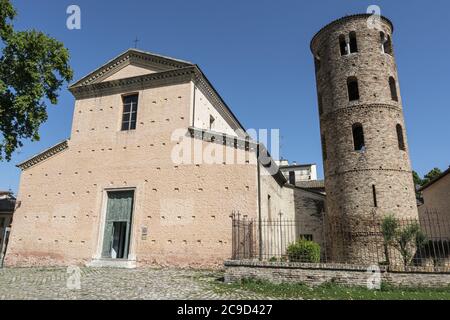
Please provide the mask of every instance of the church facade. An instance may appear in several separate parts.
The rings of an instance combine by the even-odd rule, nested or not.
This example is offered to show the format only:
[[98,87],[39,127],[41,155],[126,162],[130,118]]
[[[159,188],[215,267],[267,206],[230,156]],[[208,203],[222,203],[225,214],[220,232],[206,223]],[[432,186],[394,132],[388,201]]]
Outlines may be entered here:
[[304,205],[310,197],[319,204],[324,202],[324,194],[290,185],[269,155],[263,163],[257,155],[265,152],[265,148],[248,137],[243,127],[197,65],[187,62],[137,50],[130,49],[69,87],[76,100],[70,138],[20,164],[22,172],[18,197],[20,205],[16,212],[5,262],[7,266],[30,266],[79,265],[133,267],[156,265],[207,267],[221,265],[231,254],[231,214],[235,211],[250,219],[271,218],[281,213],[285,219],[295,219],[300,215],[313,218],[314,230],[297,230],[306,233],[315,233],[316,240],[320,242],[320,217],[324,209],[319,206],[309,207]]

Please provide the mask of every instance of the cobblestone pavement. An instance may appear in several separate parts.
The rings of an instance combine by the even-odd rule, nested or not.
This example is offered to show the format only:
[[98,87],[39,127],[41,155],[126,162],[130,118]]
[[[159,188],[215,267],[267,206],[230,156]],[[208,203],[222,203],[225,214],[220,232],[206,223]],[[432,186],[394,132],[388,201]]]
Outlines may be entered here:
[[224,293],[214,289],[214,281],[223,276],[220,272],[165,269],[112,269],[80,268],[80,289],[76,289],[77,285],[77,273],[68,273],[68,269],[62,268],[45,269],[39,268],[9,268],[0,270],[0,300],[38,300],[59,299],[70,300],[74,299],[117,300],[133,300],[137,299],[154,300],[200,299],[205,300],[249,300],[270,299],[270,298],[243,291],[235,291]]

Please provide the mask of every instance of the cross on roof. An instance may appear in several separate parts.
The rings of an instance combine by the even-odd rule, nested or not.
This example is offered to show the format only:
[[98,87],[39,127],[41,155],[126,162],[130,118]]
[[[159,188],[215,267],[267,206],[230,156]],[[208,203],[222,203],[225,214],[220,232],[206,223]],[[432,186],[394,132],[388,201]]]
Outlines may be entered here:
[[134,43],[134,47],[137,48],[138,46],[138,44],[140,40],[136,37],[137,38],[133,41]]

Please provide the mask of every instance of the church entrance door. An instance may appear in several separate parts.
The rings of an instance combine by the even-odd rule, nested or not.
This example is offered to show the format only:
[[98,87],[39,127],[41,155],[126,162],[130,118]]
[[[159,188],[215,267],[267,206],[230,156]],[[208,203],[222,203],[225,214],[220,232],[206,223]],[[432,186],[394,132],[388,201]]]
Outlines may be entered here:
[[112,191],[107,193],[108,198],[103,243],[102,254],[102,258],[113,259],[128,259],[130,240],[131,227],[133,207],[134,197],[134,191]]

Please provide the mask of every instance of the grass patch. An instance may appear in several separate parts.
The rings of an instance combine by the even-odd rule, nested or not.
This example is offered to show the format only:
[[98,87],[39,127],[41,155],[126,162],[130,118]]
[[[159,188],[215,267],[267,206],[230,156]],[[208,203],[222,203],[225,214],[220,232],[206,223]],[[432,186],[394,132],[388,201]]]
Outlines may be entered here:
[[450,287],[433,289],[423,288],[399,288],[386,285],[382,285],[381,290],[369,290],[363,287],[347,287],[331,283],[327,283],[313,288],[307,286],[303,284],[290,283],[276,284],[266,281],[247,279],[239,283],[226,284],[224,283],[215,283],[215,290],[219,293],[224,293],[236,291],[246,291],[251,292],[269,297],[285,299],[309,299],[332,300],[450,300]]

